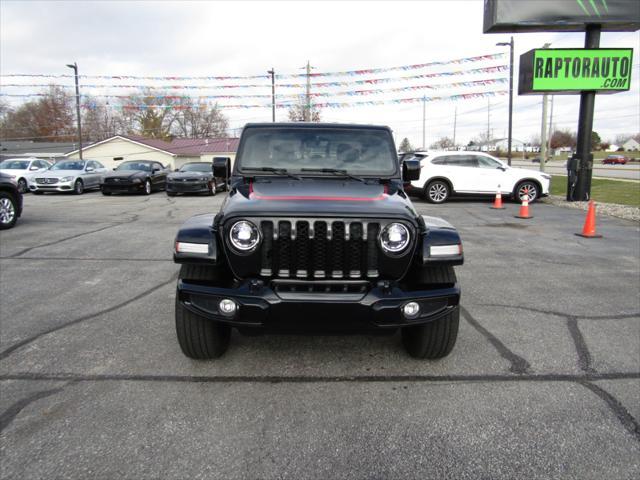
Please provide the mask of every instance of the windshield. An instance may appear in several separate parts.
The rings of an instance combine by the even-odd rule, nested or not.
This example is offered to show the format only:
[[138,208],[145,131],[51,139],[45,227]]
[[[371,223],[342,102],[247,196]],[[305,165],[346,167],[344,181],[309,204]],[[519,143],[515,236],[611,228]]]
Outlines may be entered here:
[[179,171],[182,172],[203,172],[212,173],[212,164],[206,163],[190,163],[182,166]]
[[127,170],[132,170],[151,171],[152,169],[151,164],[143,162],[127,162],[118,166],[116,170],[120,171]]
[[302,128],[248,128],[244,133],[240,155],[241,171],[266,168],[285,169],[289,172],[311,174],[304,169],[335,169],[344,170],[350,174],[384,176],[393,175],[397,170],[397,155],[393,147],[392,139],[387,130],[375,129],[320,128],[316,129]]
[[29,162],[30,161],[12,161],[6,160],[1,162],[0,163],[0,169],[22,170],[26,170],[28,168]]
[[51,170],[80,170],[84,169],[85,162],[81,161],[63,161],[55,164],[51,167]]

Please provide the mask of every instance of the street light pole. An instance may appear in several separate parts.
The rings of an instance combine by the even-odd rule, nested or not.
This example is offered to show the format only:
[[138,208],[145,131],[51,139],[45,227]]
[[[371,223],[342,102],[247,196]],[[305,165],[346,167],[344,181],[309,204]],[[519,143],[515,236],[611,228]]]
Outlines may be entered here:
[[77,64],[75,61],[74,64],[67,64],[66,66],[74,70],[75,81],[76,99],[77,127],[78,131],[79,151],[79,159],[83,160],[82,143],[81,119],[80,112],[80,97],[78,79],[78,69]]
[[275,92],[275,72],[272,66],[272,69],[267,72],[271,75],[272,91],[272,122],[276,123],[275,122]]
[[512,126],[513,104],[513,81],[514,59],[514,40],[512,35],[509,42],[502,42],[495,44],[498,46],[510,46],[510,69],[509,92],[509,101],[508,124],[508,165],[511,166],[512,156]]

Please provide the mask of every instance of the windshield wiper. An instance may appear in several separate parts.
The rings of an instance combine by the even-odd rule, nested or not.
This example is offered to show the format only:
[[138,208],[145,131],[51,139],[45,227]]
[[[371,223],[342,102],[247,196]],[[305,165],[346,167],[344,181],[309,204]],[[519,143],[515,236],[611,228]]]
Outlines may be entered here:
[[345,177],[359,181],[363,183],[366,183],[364,179],[358,177],[350,174],[345,169],[323,168],[302,168],[300,171],[307,172],[330,173],[336,175],[345,176]]
[[302,179],[298,176],[288,173],[287,169],[283,168],[265,167],[261,167],[257,168],[246,168],[242,171],[258,171],[274,173],[279,175],[283,175],[297,180],[301,180]]

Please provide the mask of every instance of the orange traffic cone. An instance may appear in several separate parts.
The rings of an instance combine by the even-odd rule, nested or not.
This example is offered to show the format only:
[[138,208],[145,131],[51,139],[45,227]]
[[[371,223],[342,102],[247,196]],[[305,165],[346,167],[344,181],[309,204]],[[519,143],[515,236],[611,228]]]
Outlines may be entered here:
[[505,208],[502,203],[502,196],[500,191],[497,191],[493,205],[489,208],[496,209],[503,209]]
[[602,238],[602,235],[596,234],[596,211],[595,204],[592,199],[589,203],[586,217],[582,232],[580,233],[576,233],[576,235],[586,238]]
[[533,216],[529,214],[529,209],[528,200],[529,199],[525,198],[522,201],[521,208],[520,206],[519,214],[515,216],[516,218],[527,219],[533,218]]

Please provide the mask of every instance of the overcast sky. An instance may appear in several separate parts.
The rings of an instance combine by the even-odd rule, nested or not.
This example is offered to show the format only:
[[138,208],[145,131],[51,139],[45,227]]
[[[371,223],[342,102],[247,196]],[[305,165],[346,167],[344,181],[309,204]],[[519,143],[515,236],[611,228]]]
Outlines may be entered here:
[[[392,67],[497,53],[507,50],[494,44],[510,39],[506,34],[482,34],[483,1],[333,1],[189,2],[185,1],[33,2],[0,0],[0,74],[69,74],[65,64],[77,61],[82,75],[184,76],[263,75],[271,66],[280,74],[301,73],[308,59],[318,72]],[[601,47],[635,47],[632,87],[629,92],[597,96],[594,128],[605,139],[620,133],[640,132],[639,33],[602,33]],[[488,99],[444,101],[426,103],[426,145],[441,137],[453,135],[454,111],[457,107],[457,141],[465,143],[487,129]],[[365,106],[322,110],[323,121],[387,124],[393,128],[398,142],[407,136],[415,147],[422,144],[422,103],[397,105]],[[525,142],[540,134],[541,96],[518,97],[514,95],[514,138]],[[516,80],[518,55],[549,42],[554,47],[583,47],[584,34],[572,33],[515,34]],[[444,88],[434,91],[386,92],[382,95],[322,98],[317,101],[345,102],[392,99],[508,89],[508,83],[488,86]],[[505,72],[385,83],[376,85],[313,89],[318,92],[374,88],[388,89],[505,77]],[[577,129],[579,96],[555,96],[553,123],[562,128]],[[507,56],[503,60],[373,75],[323,78],[314,81],[355,80],[467,69],[508,63]],[[489,123],[495,137],[506,137],[508,96],[491,97]],[[233,109],[224,109],[234,130],[249,121],[271,121],[271,108]],[[270,94],[270,81],[264,80],[216,82],[190,81],[185,84],[260,83],[265,87],[253,89],[233,89],[233,94]],[[47,79],[2,78],[2,83],[47,83]],[[1,87],[1,93],[37,93],[38,88]],[[123,94],[123,89],[82,89],[85,94]],[[234,99],[225,103],[268,104],[269,99]],[[287,95],[302,93],[302,89],[278,88],[277,93]],[[192,95],[212,95],[221,90],[189,90]],[[126,83],[157,85],[168,83],[129,79]],[[277,120],[287,120],[286,108],[277,110]],[[65,78],[54,81],[72,86],[73,80]],[[305,80],[281,79],[281,83],[297,83]],[[106,83],[87,79],[80,83]]]

